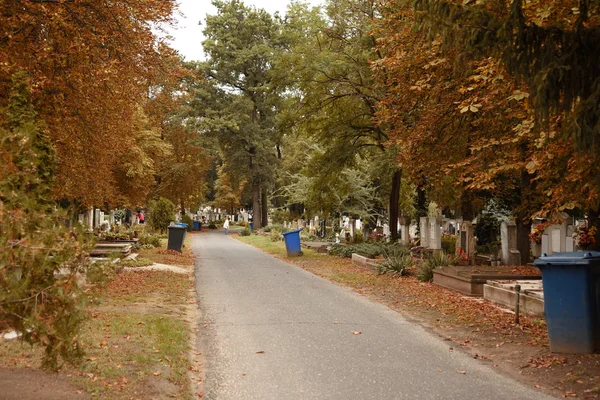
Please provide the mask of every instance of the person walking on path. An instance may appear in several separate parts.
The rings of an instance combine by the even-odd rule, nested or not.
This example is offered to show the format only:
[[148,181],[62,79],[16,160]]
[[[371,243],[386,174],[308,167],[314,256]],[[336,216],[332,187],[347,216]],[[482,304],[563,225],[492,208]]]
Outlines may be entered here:
[[225,235],[228,235],[229,225],[229,218],[226,218],[223,226],[225,230]]

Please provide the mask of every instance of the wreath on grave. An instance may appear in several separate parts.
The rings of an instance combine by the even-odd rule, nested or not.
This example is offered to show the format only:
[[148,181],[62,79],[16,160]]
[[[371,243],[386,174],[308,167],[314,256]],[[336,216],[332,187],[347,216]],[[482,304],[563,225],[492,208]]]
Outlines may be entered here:
[[533,232],[529,234],[530,239],[532,243],[540,244],[542,240],[542,236],[544,232],[551,224],[550,222],[543,222],[534,227]]

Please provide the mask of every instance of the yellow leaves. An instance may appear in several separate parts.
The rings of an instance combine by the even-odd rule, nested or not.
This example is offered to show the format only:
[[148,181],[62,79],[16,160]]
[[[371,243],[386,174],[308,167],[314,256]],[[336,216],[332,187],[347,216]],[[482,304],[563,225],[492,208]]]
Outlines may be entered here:
[[481,109],[482,105],[481,103],[476,103],[474,104],[470,104],[460,108],[460,113],[465,113],[469,111],[473,113],[476,113]]
[[508,100],[511,100],[520,101],[529,97],[529,94],[521,91],[519,90],[515,90],[508,98]]

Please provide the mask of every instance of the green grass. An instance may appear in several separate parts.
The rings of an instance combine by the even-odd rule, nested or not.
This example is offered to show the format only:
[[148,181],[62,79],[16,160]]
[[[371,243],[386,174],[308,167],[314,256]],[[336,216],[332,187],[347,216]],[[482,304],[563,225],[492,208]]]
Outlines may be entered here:
[[[255,235],[248,236],[237,236],[238,240],[253,246],[270,254],[281,257],[287,257],[285,245],[283,241],[272,242],[269,236]],[[327,257],[327,255],[318,253],[311,249],[302,248],[303,255],[302,258],[306,259]]]

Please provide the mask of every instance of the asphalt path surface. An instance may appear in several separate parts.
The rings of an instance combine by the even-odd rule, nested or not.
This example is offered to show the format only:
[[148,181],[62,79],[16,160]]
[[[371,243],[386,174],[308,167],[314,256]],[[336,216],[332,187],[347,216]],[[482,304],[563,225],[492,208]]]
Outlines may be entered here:
[[389,308],[347,289],[336,285],[227,236],[221,230],[193,236],[192,247],[197,256],[195,274],[202,315],[201,338],[205,355],[206,382],[204,398],[209,400],[250,399],[442,399],[447,400],[546,399],[550,397],[499,374],[487,363],[476,360],[459,350],[450,351],[448,343]]

